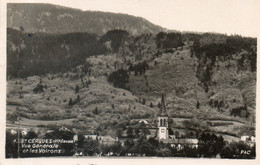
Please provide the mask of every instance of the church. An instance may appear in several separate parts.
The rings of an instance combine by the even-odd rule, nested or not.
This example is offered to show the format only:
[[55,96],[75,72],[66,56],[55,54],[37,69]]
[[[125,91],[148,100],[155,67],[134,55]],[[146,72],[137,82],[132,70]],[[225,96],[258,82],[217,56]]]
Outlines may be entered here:
[[158,132],[157,136],[159,140],[160,141],[164,139],[168,139],[169,137],[169,125],[168,120],[169,122],[169,117],[166,111],[166,108],[164,98],[164,94],[162,94],[162,97],[160,109],[160,113],[159,113],[157,118],[158,120]]
[[[198,140],[196,139],[183,138],[181,139],[176,139],[174,135],[169,135],[169,117],[167,113],[166,108],[164,96],[164,94],[162,94],[161,104],[160,109],[160,111],[157,117],[158,126],[157,131],[157,137],[159,141],[160,142],[168,144],[170,144],[172,148],[173,147],[178,148],[176,149],[181,149],[185,146],[187,146],[191,148],[197,148],[198,146]],[[173,137],[175,138],[172,138]]]

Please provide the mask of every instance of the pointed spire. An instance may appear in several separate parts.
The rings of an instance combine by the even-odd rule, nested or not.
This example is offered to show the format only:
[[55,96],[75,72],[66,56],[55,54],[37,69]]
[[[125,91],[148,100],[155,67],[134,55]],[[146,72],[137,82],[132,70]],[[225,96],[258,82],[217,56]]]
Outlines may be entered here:
[[167,115],[166,110],[166,108],[164,98],[164,94],[162,94],[162,97],[160,111],[160,115]]

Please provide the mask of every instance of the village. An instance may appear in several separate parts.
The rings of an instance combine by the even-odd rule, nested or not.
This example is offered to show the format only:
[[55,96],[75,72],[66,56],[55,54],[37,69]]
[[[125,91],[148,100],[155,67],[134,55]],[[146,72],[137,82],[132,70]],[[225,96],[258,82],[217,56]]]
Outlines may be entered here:
[[[195,136],[189,138],[175,134],[174,129],[172,129],[169,120],[170,119],[165,104],[164,96],[162,94],[160,111],[157,116],[157,126],[152,126],[146,119],[139,120],[139,126],[128,126],[123,136],[119,137],[112,137],[108,135],[104,136],[95,134],[85,134],[79,135],[66,127],[67,126],[62,126],[57,130],[47,130],[45,133],[45,140],[54,139],[64,139],[72,141],[70,147],[64,147],[67,145],[64,145],[57,156],[118,156],[167,156],[188,157],[221,157],[220,152],[226,145],[235,144],[244,146],[239,148],[237,155],[232,155],[234,158],[238,157],[252,156],[253,151],[252,150],[255,146],[255,137],[244,134],[238,141],[227,142],[222,136],[218,136],[213,133],[202,132],[198,138]],[[15,129],[10,127],[7,131],[11,136],[9,138],[13,138],[12,145],[17,145],[17,150],[22,151],[21,142],[28,141],[39,141],[39,137],[32,131],[22,128]],[[215,145],[222,145],[221,150],[216,150],[210,155],[205,155],[201,153],[200,148],[207,147],[218,147]],[[13,151],[13,153],[8,153],[21,157],[25,157],[35,155],[32,153],[28,155]],[[48,153],[42,153],[42,156],[52,155],[50,152]],[[36,152],[37,154],[41,154]]]

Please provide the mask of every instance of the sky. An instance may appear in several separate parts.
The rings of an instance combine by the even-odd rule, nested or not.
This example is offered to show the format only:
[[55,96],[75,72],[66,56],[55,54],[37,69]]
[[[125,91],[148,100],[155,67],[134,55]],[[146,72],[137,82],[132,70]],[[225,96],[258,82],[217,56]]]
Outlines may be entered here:
[[[259,26],[260,22],[258,17],[260,16],[260,0],[24,0],[24,2],[50,3],[84,10],[105,11],[117,13],[123,13],[131,15],[143,17],[153,23],[171,30],[187,31],[210,32],[214,32],[230,34],[240,34],[246,36],[251,36],[255,37],[259,32]],[[7,2],[21,2],[21,0],[7,0]]]

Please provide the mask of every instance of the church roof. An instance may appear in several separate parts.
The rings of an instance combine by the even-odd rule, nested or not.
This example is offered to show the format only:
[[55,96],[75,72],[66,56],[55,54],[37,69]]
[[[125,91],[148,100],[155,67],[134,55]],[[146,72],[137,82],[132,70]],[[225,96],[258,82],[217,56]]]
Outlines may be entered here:
[[163,116],[167,115],[165,103],[164,98],[164,94],[162,94],[162,98],[161,102],[160,111],[159,115],[163,115]]

